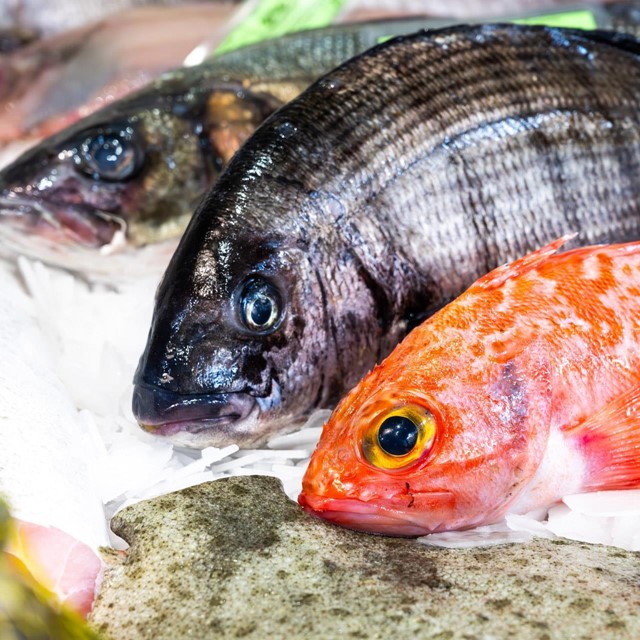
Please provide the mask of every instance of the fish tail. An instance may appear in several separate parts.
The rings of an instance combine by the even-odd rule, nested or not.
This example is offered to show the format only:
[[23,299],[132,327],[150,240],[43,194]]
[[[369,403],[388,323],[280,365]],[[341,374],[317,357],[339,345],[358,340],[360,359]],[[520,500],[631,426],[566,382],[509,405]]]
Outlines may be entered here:
[[583,489],[589,491],[640,488],[640,386],[635,386],[606,405],[595,414],[579,424],[565,430],[566,434],[573,439],[586,458],[588,468]]

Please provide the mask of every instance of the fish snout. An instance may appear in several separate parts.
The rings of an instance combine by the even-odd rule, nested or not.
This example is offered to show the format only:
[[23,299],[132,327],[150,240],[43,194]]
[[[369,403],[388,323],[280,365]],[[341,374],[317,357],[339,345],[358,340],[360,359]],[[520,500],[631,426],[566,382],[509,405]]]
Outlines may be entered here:
[[196,448],[203,448],[209,446],[219,446],[242,438],[238,427],[245,424],[258,410],[256,398],[245,392],[199,394],[188,395],[165,390],[151,385],[137,384],[134,388],[132,405],[133,413],[142,428],[152,434],[166,437],[176,444]]
[[314,495],[303,491],[298,498],[298,502],[306,512],[349,529],[391,536],[406,537],[420,536],[430,532],[421,519],[419,514],[412,514],[385,508],[376,504],[350,498],[337,499]]

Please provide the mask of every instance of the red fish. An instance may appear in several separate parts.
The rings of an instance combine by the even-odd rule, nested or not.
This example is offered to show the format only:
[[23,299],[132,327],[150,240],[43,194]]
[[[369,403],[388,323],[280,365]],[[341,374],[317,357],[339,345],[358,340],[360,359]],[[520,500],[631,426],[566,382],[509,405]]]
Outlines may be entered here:
[[465,293],[412,332],[381,365],[377,366],[343,399],[326,424],[303,481],[300,505],[324,518],[357,530],[407,536],[474,527],[499,521],[506,513],[522,513],[551,504],[572,493],[640,487],[640,243],[587,247],[556,254],[565,237],[476,281]]

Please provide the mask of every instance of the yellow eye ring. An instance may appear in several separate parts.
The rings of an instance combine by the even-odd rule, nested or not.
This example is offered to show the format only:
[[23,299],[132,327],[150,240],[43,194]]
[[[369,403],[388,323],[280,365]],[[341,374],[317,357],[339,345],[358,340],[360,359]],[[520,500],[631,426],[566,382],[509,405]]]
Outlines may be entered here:
[[380,415],[364,435],[362,442],[362,452],[366,460],[374,466],[383,469],[397,469],[405,467],[419,458],[433,446],[436,430],[436,421],[434,415],[427,409],[414,405],[405,405]]

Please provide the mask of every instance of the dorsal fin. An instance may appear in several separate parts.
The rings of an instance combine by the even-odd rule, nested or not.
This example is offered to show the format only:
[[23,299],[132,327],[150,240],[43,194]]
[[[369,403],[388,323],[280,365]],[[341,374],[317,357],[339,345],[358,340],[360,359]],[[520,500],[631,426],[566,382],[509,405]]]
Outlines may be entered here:
[[640,488],[640,385],[636,385],[614,399],[589,418],[578,424],[566,429],[565,432],[585,454],[589,469],[584,489],[589,491],[598,490],[633,488]]
[[640,56],[640,40],[629,33],[624,33],[615,31],[599,29],[591,30],[564,29],[564,31],[573,33],[572,35],[583,38],[590,41],[609,45],[637,56]]
[[498,267],[481,278],[475,283],[474,288],[477,287],[487,289],[491,289],[502,286],[507,280],[519,277],[528,272],[534,269],[545,262],[553,255],[566,243],[575,237],[576,233],[565,235],[509,264]]

